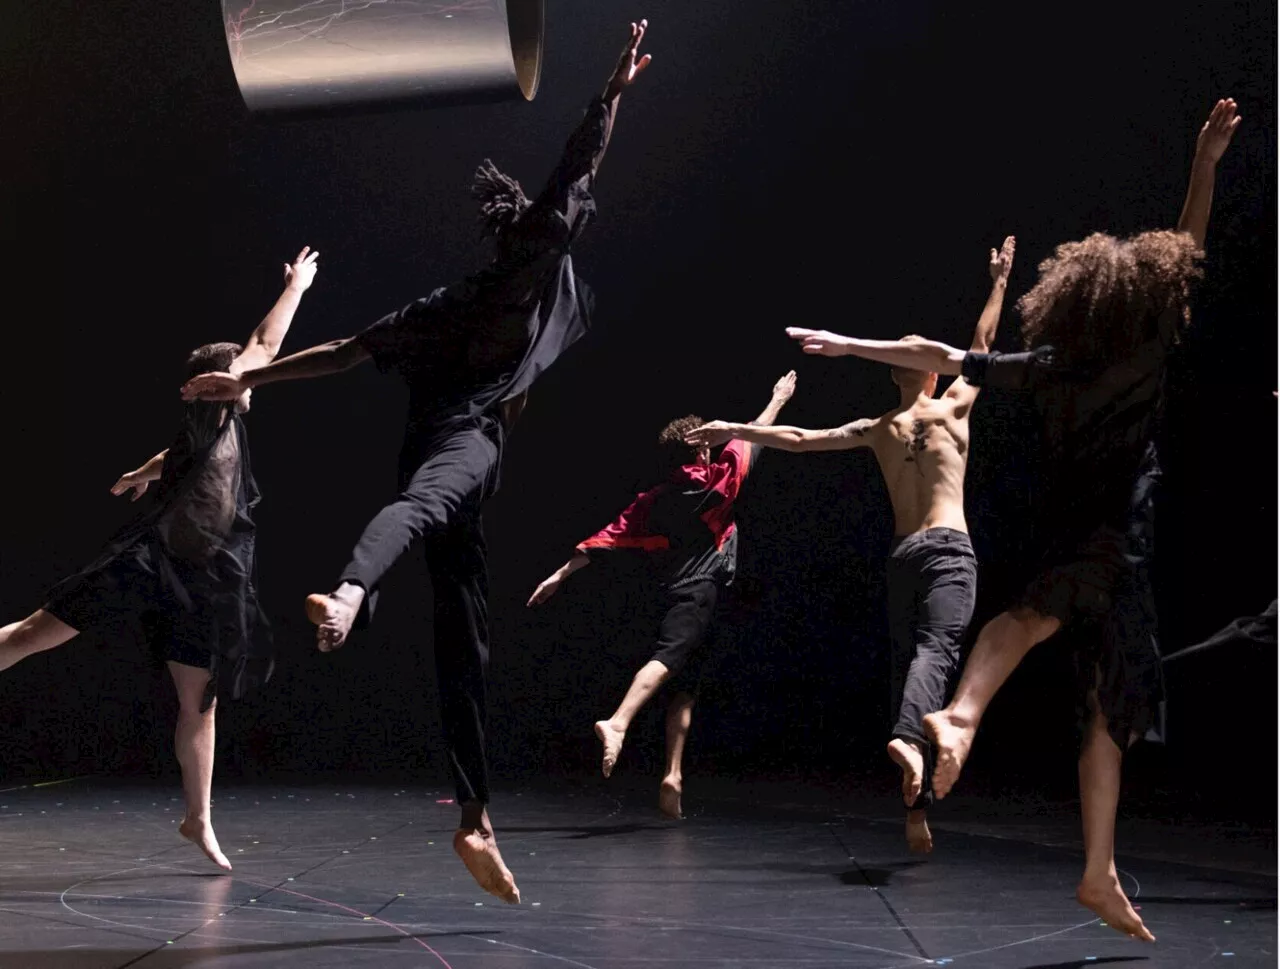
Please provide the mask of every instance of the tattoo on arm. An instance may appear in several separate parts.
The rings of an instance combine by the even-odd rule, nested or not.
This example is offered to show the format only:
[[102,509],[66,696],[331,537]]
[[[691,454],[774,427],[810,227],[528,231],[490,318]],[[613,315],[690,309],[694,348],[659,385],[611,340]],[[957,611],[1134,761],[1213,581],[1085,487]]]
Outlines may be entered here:
[[837,428],[829,430],[823,432],[824,436],[835,439],[865,440],[868,434],[874,427],[877,422],[873,419],[860,419]]

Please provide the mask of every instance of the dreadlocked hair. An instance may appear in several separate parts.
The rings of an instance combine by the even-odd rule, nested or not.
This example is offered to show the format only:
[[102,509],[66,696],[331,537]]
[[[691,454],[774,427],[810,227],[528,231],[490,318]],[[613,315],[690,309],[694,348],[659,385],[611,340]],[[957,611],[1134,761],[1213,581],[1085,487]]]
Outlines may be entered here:
[[1204,274],[1198,264],[1204,255],[1187,232],[1148,231],[1123,240],[1098,232],[1083,240],[1059,245],[1052,257],[1040,263],[1038,283],[1018,301],[1017,307],[1023,318],[1022,333],[1027,348],[1050,345],[1072,364],[1107,364],[1124,358],[1156,335],[1162,314],[1177,312],[1179,330],[1185,323],[1193,284]]
[[480,203],[479,215],[485,236],[499,237],[512,228],[531,203],[523,191],[519,182],[497,169],[487,157],[476,170],[473,180],[472,194]]
[[685,442],[685,435],[695,428],[702,426],[705,422],[702,418],[694,415],[689,415],[672,421],[663,428],[658,437],[659,453],[659,475],[664,479],[670,476],[682,466],[693,462],[697,449]]

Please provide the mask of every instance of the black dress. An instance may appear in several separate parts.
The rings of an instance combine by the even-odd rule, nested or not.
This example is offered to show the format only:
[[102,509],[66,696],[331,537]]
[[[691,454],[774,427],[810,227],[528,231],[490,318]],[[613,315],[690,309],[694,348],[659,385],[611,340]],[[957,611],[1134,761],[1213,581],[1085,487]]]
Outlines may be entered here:
[[155,658],[210,669],[211,676],[201,707],[207,710],[217,692],[228,692],[235,699],[268,680],[273,668],[270,628],[260,608],[255,583],[255,527],[250,514],[260,496],[250,468],[247,433],[240,415],[228,404],[198,402],[186,405],[181,427],[167,453],[155,497],[149,508],[115,535],[99,559],[52,590],[44,610],[81,632],[92,631],[110,635],[131,634],[147,641]]
[[1151,575],[1154,540],[1154,499],[1160,475],[1154,440],[1162,411],[1167,359],[1180,333],[1184,317],[1174,310],[1161,316],[1155,334],[1123,360],[1102,362],[1068,360],[1048,345],[1017,354],[968,353],[962,372],[971,384],[1029,391],[1042,426],[1038,447],[1037,515],[1031,526],[1040,557],[1037,573],[1016,604],[1059,619],[1077,665],[1082,726],[1090,715],[1087,698],[1094,690],[1114,741],[1123,751],[1135,736],[1158,736],[1163,718],[1164,694]]

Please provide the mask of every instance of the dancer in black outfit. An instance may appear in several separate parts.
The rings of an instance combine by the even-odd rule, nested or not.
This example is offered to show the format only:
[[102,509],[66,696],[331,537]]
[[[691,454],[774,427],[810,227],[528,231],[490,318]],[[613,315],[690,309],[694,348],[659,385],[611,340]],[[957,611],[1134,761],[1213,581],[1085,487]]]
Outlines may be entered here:
[[382,371],[397,371],[410,386],[410,404],[400,466],[402,492],[368,524],[333,592],[308,598],[307,614],[318,627],[318,644],[322,652],[340,648],[355,623],[371,617],[381,577],[416,540],[424,539],[435,599],[436,655],[444,728],[463,818],[453,846],[483,889],[514,904],[520,894],[500,855],[486,809],[489,796],[485,744],[488,631],[486,554],[480,523],[481,503],[497,490],[503,445],[535,379],[588,330],[590,294],[574,273],[569,250],[596,211],[590,192],[608,143],[621,93],[651,61],[637,52],[648,23],[631,24],[630,37],[602,96],[591,101],[544,190],[530,203],[517,183],[485,161],[477,173],[474,191],[481,204],[481,217],[496,243],[496,258],[485,269],[382,318],[358,335],[306,350],[263,368],[239,374],[206,374],[183,387],[186,398],[226,400],[260,384],[338,373],[371,358]]
[[[250,394],[247,390],[226,403],[189,402],[172,445],[138,469],[121,477],[111,490],[118,496],[132,490],[135,501],[158,479],[158,490],[148,509],[117,533],[97,561],[55,587],[44,607],[22,621],[0,628],[0,671],[28,656],[61,645],[84,631],[114,636],[125,630],[148,642],[155,657],[167,664],[180,700],[174,747],[180,765],[186,812],[178,830],[223,870],[232,868],[215,837],[210,818],[210,796],[214,758],[216,697],[220,693],[236,699],[270,677],[272,666],[271,633],[258,605],[255,583],[255,531],[250,512],[260,497],[250,470],[247,435],[241,415],[249,410]],[[285,271],[285,290],[246,344],[218,343],[196,348],[187,361],[188,377],[212,370],[240,371],[269,363],[278,353],[301,299],[315,277],[317,254],[304,249]]]

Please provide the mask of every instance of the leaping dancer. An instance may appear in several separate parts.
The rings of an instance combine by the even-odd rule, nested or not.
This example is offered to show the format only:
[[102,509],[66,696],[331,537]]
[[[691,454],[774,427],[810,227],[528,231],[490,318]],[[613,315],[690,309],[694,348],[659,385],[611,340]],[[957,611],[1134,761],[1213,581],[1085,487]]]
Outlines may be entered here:
[[570,249],[595,213],[591,190],[610,137],[621,94],[651,62],[637,52],[648,24],[631,24],[629,39],[602,95],[591,102],[542,192],[531,203],[518,184],[486,160],[477,172],[473,189],[487,234],[494,239],[496,255],[481,271],[385,316],[356,336],[317,346],[265,366],[237,374],[208,374],[189,382],[183,390],[186,399],[232,400],[245,390],[273,382],[336,374],[372,358],[382,372],[395,371],[410,385],[410,404],[400,464],[401,494],[368,524],[333,592],[309,596],[305,611],[316,625],[320,651],[340,649],[355,623],[371,618],[381,577],[414,542],[423,539],[435,597],[435,650],[446,744],[456,782],[461,821],[453,846],[481,888],[509,902],[520,902],[515,880],[500,855],[486,807],[490,797],[485,749],[487,664],[489,648],[486,551],[481,528],[481,504],[497,490],[503,446],[537,377],[586,332],[590,321],[591,296],[573,271]]
[[[247,388],[224,403],[188,402],[172,444],[134,471],[124,474],[111,489],[117,496],[131,491],[136,502],[156,480],[160,483],[149,507],[115,536],[95,563],[56,586],[42,610],[0,629],[0,671],[33,654],[59,646],[83,632],[107,632],[127,628],[149,643],[152,653],[167,665],[180,701],[175,740],[186,810],[178,831],[224,870],[232,869],[213,832],[210,803],[215,743],[215,712],[219,693],[236,699],[269,678],[273,667],[270,629],[259,607],[255,585],[255,529],[250,513],[260,497],[250,469],[247,432],[241,415],[249,411],[251,393]],[[189,378],[210,371],[237,373],[265,365],[276,357],[302,298],[316,275],[318,254],[305,249],[285,269],[285,291],[245,344],[215,343],[194,349],[185,364]]]
[[[933,848],[926,812],[932,800],[928,775],[932,755],[923,722],[925,715],[941,709],[975,605],[977,570],[964,512],[964,480],[968,454],[970,415],[980,389],[961,377],[935,399],[939,374],[895,367],[891,375],[900,392],[900,404],[877,418],[862,419],[828,430],[740,425],[716,421],[690,431],[688,442],[705,447],[733,439],[794,451],[823,451],[871,447],[887,485],[894,514],[894,538],[887,567],[888,609],[892,641],[891,707],[894,723],[887,753],[902,770],[902,795],[907,806],[906,837],[912,851],[927,852]],[[989,264],[992,287],[974,332],[971,350],[985,353],[994,341],[1014,253],[1014,238],[1007,238],[999,251],[991,250]],[[920,337],[908,336],[904,342],[920,341]]]
[[[608,526],[576,546],[575,555],[539,585],[527,604],[534,607],[550,598],[568,576],[595,561],[627,550],[646,554],[662,576],[669,607],[659,627],[658,645],[651,659],[639,670],[614,715],[593,725],[603,748],[602,773],[610,777],[632,720],[665,682],[674,685],[666,717],[667,763],[659,794],[659,809],[669,817],[682,818],[682,758],[714,622],[717,603],[736,572],[738,536],[734,505],[759,448],[734,441],[713,460],[709,445],[689,446],[684,435],[703,421],[691,415],[670,422],[659,434],[662,482],[641,494]],[[794,370],[776,381],[770,401],[751,426],[770,426],[794,392],[796,376]]]

